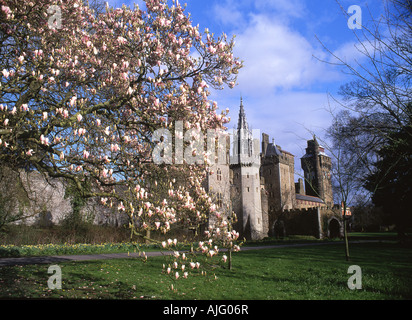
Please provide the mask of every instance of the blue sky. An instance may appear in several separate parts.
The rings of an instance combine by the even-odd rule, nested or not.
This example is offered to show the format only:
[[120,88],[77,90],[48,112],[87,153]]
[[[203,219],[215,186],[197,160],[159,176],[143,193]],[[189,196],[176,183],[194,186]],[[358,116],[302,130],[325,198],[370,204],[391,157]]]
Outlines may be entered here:
[[[367,24],[371,14],[376,18],[382,10],[382,2],[378,0],[363,1],[357,0],[253,0],[180,0],[181,4],[187,3],[186,11],[191,13],[193,25],[199,24],[201,30],[207,28],[217,36],[225,33],[230,37],[236,34],[235,56],[244,61],[244,67],[239,71],[238,84],[234,89],[213,92],[209,99],[217,101],[221,109],[229,108],[232,121],[229,125],[230,129],[236,126],[241,95],[250,127],[269,134],[283,149],[295,155],[295,169],[300,170],[300,157],[304,155],[307,140],[311,138],[311,132],[315,132],[318,136],[322,136],[324,131],[331,123],[331,117],[327,109],[336,107],[327,95],[331,94],[338,98],[337,93],[339,86],[351,80],[338,66],[319,61],[321,59],[333,63],[333,59],[322,46],[319,40],[330,50],[345,60],[362,62],[362,56],[355,47],[357,30],[350,30],[347,24],[348,17],[345,13],[351,5],[358,5],[362,10],[363,24]],[[132,5],[134,1],[126,0],[112,0],[108,3],[115,7],[125,4]]]

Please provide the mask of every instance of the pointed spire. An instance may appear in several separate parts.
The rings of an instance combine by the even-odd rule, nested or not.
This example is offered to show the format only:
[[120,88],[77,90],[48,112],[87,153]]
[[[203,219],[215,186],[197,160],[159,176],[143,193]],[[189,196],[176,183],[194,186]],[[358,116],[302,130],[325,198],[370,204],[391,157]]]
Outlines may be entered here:
[[244,111],[243,100],[241,96],[240,106],[239,117],[238,126],[238,130],[243,129],[247,129],[248,131],[248,125],[246,120],[245,109]]

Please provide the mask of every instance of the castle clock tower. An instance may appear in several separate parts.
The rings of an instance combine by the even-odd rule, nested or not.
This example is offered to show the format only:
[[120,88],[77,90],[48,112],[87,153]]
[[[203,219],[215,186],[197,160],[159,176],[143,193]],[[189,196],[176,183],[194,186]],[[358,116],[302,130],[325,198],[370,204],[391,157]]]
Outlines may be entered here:
[[333,207],[333,197],[331,177],[331,171],[332,167],[331,158],[327,156],[324,149],[317,141],[316,137],[315,137],[307,142],[306,154],[301,159],[301,164],[305,177],[305,184],[306,194],[312,196],[322,199],[328,207]]

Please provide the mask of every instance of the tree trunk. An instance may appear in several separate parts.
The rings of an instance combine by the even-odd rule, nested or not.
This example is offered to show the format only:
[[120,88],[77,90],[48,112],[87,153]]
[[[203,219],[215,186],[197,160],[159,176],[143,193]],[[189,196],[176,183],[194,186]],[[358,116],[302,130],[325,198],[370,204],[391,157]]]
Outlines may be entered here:
[[344,233],[345,249],[345,253],[346,261],[349,261],[350,257],[349,256],[349,247],[348,242],[347,229],[346,212],[346,206],[344,206],[344,213],[343,217],[344,229]]
[[228,265],[230,271],[232,268],[232,250],[231,247],[228,251]]

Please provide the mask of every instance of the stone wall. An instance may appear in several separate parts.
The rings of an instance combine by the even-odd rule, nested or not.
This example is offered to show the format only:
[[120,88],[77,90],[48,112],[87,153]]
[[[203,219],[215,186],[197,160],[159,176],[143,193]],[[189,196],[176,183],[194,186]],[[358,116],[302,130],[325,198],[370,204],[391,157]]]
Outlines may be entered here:
[[270,235],[277,237],[280,237],[294,235],[302,235],[313,236],[319,239],[341,237],[343,236],[343,226],[342,221],[333,209],[314,207],[312,208],[286,210],[279,214],[274,216],[272,225],[270,229]]
[[[8,183],[21,183],[23,192],[25,194],[24,201],[19,201],[22,203],[15,203],[14,214],[17,214],[18,211],[22,212],[25,218],[16,222],[18,224],[49,226],[61,224],[73,211],[70,198],[65,197],[65,192],[66,188],[63,180],[49,177],[35,171],[27,172],[22,170],[18,173],[12,173],[8,179],[16,179]],[[99,225],[119,226],[128,223],[127,216],[118,212],[117,208],[108,208],[101,205],[98,199],[89,199],[80,211],[82,218],[86,221]]]

